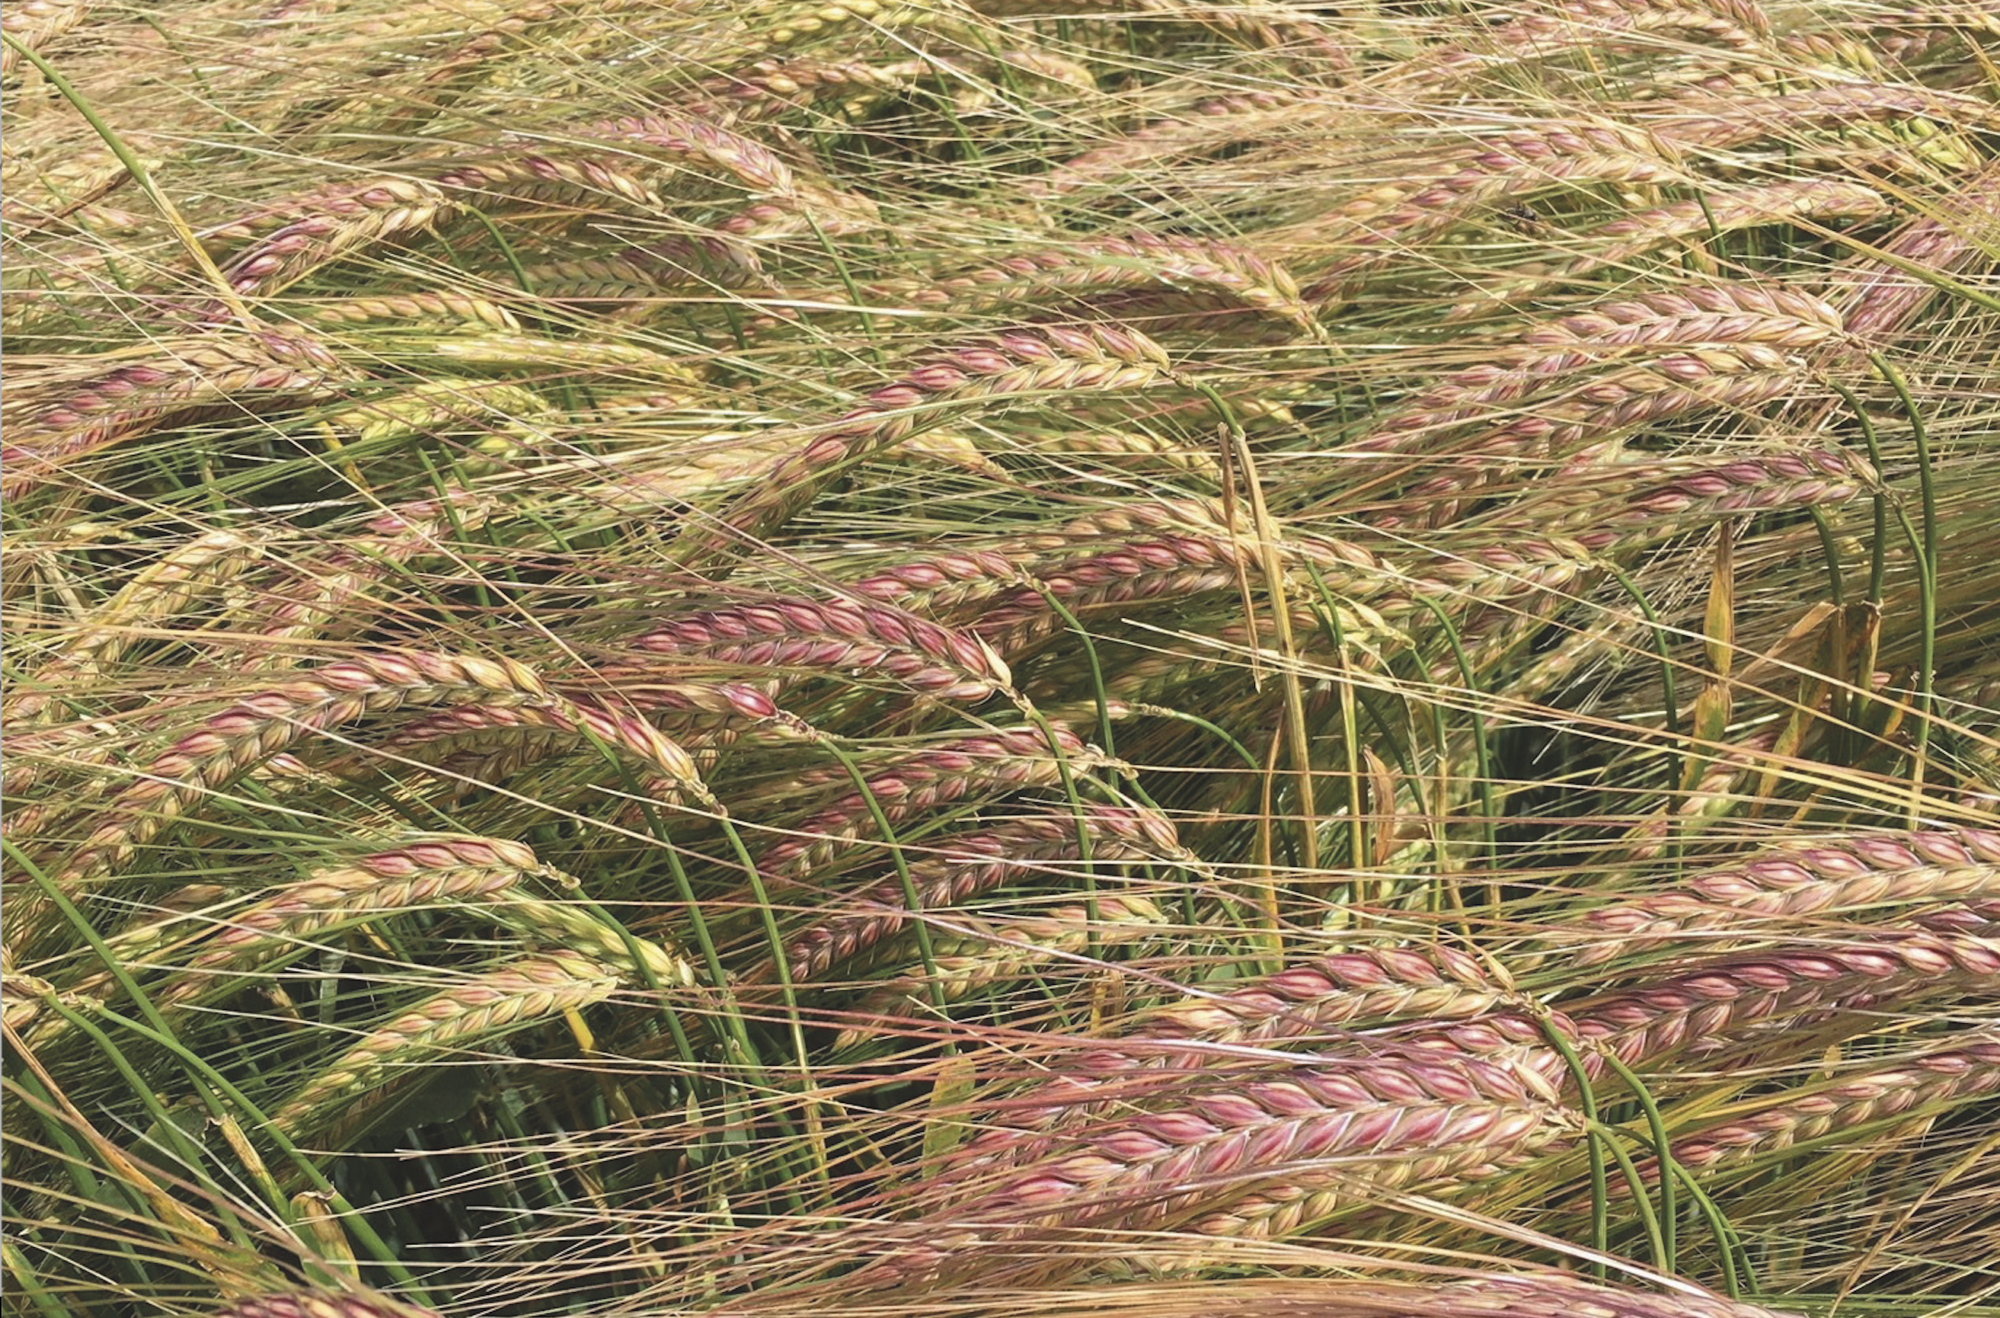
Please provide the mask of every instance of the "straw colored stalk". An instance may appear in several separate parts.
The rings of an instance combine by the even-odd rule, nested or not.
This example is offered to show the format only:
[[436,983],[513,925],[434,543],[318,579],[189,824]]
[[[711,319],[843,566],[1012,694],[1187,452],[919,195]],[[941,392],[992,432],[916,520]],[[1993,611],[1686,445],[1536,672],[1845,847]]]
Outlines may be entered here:
[[1706,873],[1690,881],[1683,891],[1638,898],[1585,914],[1555,940],[1591,939],[1568,954],[1578,964],[1595,964],[1647,950],[1698,931],[1723,930],[1736,937],[1764,937],[1782,930],[1796,931],[1804,920],[1839,915],[1850,920],[1864,911],[1892,915],[1896,906],[1982,898],[2000,893],[2000,832],[1980,828],[1826,840],[1773,852],[1743,864]]
[[45,713],[57,687],[66,687],[114,663],[141,624],[177,616],[203,597],[212,594],[259,561],[268,536],[252,531],[215,530],[204,533],[171,549],[135,573],[109,600],[92,612],[76,633],[64,642],[55,657],[36,671],[24,690],[7,699],[1,719],[12,729]]
[[1258,1043],[1309,1036],[1358,1021],[1410,1017],[1472,1017],[1487,1011],[1511,998],[1472,958],[1441,945],[1429,947],[1362,950],[1331,954],[1264,976],[1140,1012],[1119,1029],[1121,1035],[1147,1039],[1174,1039]]
[[[1061,781],[1059,756],[1078,772],[1105,762],[1067,728],[1051,725],[1054,741],[1038,727],[1006,729],[989,734],[947,741],[899,758],[889,769],[867,775],[867,788],[891,824],[936,806],[995,793],[1052,786]],[[872,814],[862,793],[848,793],[801,824],[790,838],[769,848],[758,863],[765,874],[798,876],[823,865],[872,826]]]
[[1588,252],[1542,274],[1506,279],[1455,305],[1446,319],[1459,320],[1492,311],[1511,301],[1547,295],[1561,287],[1607,268],[1625,266],[1653,250],[1685,238],[1703,238],[1763,225],[1839,220],[1874,221],[1892,214],[1895,207],[1877,190],[1840,178],[1813,178],[1715,191],[1699,201],[1676,202],[1623,217],[1563,241]]
[[1991,993],[2000,974],[2000,943],[1976,937],[1877,929],[1865,941],[1841,945],[1828,940],[1713,958],[1643,987],[1622,990],[1566,1006],[1581,1038],[1602,1045],[1629,1064],[1656,1060],[1690,1046],[1714,1043],[1761,1022],[1793,1018],[1820,1011],[1886,1005],[1940,992]]
[[251,767],[326,729],[407,706],[475,695],[487,703],[552,704],[557,701],[532,671],[512,660],[416,652],[359,654],[320,666],[283,685],[258,693],[209,719],[151,762],[138,781],[120,792],[60,877],[71,884],[117,868],[204,793],[220,788]]
[[[1988,1095],[2000,1088],[2000,1039],[1989,1032],[1973,1034],[1946,1049],[1924,1053],[1887,1067],[1873,1068],[1823,1087],[1778,1095],[1762,1110],[1720,1122],[1672,1141],[1673,1158],[1684,1168],[1703,1170],[1746,1162],[1842,1132],[1903,1118],[1905,1124],[1921,1129],[1951,1106]],[[1641,1172],[1656,1180],[1658,1167],[1649,1161]]]
[[452,1054],[467,1054],[486,1041],[553,1016],[604,1001],[620,987],[617,973],[602,965],[567,952],[519,959],[500,968],[468,977],[369,1033],[270,1113],[273,1126],[296,1138],[332,1121],[343,1109],[402,1070],[432,1068]]
[[[1035,879],[1072,880],[1065,864],[1080,859],[1075,813],[1017,819],[985,831],[953,837],[939,844],[936,853],[909,863],[910,878],[922,912],[950,909],[1005,884]],[[789,940],[786,950],[791,980],[801,982],[825,976],[830,970],[904,930],[913,918],[900,877],[879,883],[853,900],[851,913],[836,914]],[[1172,860],[1184,854],[1170,820],[1150,809],[1091,805],[1084,808],[1082,824],[1088,831],[1093,862]],[[745,975],[746,982],[766,982],[774,977],[768,961]]]
[[763,490],[745,500],[727,516],[731,526],[749,536],[774,529],[815,496],[820,484],[840,467],[906,439],[921,426],[934,421],[945,406],[1020,395],[1063,394],[1145,388],[1165,381],[1170,363],[1163,348],[1133,331],[1104,324],[1072,326],[1049,325],[1009,330],[992,337],[961,344],[869,396],[865,403],[839,418],[772,470]]
[[934,991],[947,1003],[962,1001],[978,993],[1029,978],[1050,962],[1084,953],[1094,942],[1103,947],[1143,940],[1166,922],[1154,902],[1134,895],[1103,895],[1096,898],[1096,921],[1091,920],[1091,906],[1082,903],[1040,908],[1032,915],[1015,915],[1002,920],[980,920],[954,914],[946,931],[932,938],[935,978],[926,969],[884,980],[865,993],[847,1012],[868,1022],[844,1028],[836,1038],[835,1047],[853,1047],[884,1027],[929,1016],[935,1009]]
[[1482,1060],[1442,1056],[1422,1060],[1332,1059],[1280,1068],[1220,1065],[1140,1074],[1118,1098],[1085,1104],[1054,1128],[1032,1133],[998,1129],[972,1141],[917,1190],[925,1199],[949,1194],[959,1205],[931,1210],[924,1240],[889,1256],[866,1274],[887,1280],[992,1269],[992,1247],[1014,1253],[1036,1236],[1062,1229],[1160,1230],[1181,1227],[1205,1234],[1251,1236],[1278,1235],[1342,1206],[1392,1191],[1444,1188],[1507,1163],[1565,1136],[1570,1125],[1538,1076]]
[[884,678],[940,699],[978,701],[1011,685],[1011,672],[995,651],[979,638],[946,628],[885,605],[775,598],[763,602],[693,614],[659,623],[627,645],[654,655],[742,667],[822,673],[863,673]]
[[41,403],[13,427],[16,436],[4,449],[6,494],[17,495],[48,481],[71,478],[74,460],[147,433],[176,418],[216,408],[239,416],[270,405],[328,398],[347,373],[331,352],[310,340],[269,330],[250,334],[213,334],[148,343],[145,362],[118,366]]
[[1085,239],[1064,247],[1020,253],[970,273],[869,286],[863,293],[875,305],[963,306],[1026,296],[1026,289],[1047,288],[1084,296],[1099,291],[1168,286],[1222,294],[1286,322],[1309,336],[1319,333],[1318,322],[1302,300],[1297,284],[1286,271],[1238,245],[1207,239],[1137,233],[1123,238]]

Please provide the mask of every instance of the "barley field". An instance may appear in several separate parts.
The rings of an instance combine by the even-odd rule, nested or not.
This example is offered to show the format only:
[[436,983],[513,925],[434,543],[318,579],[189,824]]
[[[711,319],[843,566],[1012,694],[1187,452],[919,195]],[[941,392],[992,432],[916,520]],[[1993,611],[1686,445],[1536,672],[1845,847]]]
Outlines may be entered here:
[[5,1307],[25,1318],[807,1318],[1942,1318],[2000,1311],[2000,10],[1989,0],[1217,0],[17,0],[5,10]]

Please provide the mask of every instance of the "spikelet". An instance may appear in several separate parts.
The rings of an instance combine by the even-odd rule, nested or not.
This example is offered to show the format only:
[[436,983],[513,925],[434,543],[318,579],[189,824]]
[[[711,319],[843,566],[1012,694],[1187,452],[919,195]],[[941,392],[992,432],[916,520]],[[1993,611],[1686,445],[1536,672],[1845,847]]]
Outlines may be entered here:
[[1824,1010],[1914,999],[1930,993],[1990,989],[2000,977],[2000,943],[1976,936],[1885,930],[1846,944],[1823,941],[1709,959],[1649,984],[1564,1005],[1582,1038],[1607,1048],[1628,1063],[1659,1059],[1690,1046],[1711,1044],[1759,1022],[1792,1018]]

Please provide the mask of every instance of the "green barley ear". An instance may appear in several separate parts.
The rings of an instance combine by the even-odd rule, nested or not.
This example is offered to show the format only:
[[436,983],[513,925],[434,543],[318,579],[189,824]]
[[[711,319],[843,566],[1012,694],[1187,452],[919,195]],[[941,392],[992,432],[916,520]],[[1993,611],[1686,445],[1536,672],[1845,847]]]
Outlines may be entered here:
[[605,1000],[621,985],[618,974],[604,966],[574,955],[559,953],[521,959],[493,971],[472,975],[371,1031],[270,1113],[271,1122],[290,1137],[322,1127],[400,1072],[444,1064],[474,1052],[486,1042],[539,1021]]

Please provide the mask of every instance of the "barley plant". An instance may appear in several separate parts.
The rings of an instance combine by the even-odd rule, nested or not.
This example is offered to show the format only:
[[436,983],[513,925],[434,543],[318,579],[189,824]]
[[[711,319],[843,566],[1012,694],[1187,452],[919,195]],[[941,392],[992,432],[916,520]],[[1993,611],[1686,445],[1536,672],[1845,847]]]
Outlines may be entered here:
[[1984,0],[227,0],[15,0],[5,15],[5,1288],[10,1315],[524,1318],[534,1315],[1719,1318],[2000,1314],[2000,10]]

